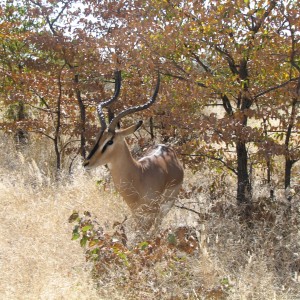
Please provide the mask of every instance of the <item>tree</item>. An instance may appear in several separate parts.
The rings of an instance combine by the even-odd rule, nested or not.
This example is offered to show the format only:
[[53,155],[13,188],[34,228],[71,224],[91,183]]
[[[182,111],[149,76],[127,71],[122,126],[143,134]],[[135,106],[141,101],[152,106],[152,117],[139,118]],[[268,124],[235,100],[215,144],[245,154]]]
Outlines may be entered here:
[[[251,205],[252,191],[251,172],[266,165],[268,184],[272,185],[275,156],[284,155],[286,162],[285,173],[285,187],[290,186],[292,167],[299,158],[299,113],[298,109],[299,97],[297,83],[299,79],[299,4],[294,2],[258,0],[254,3],[250,1],[149,1],[101,1],[87,0],[82,2],[42,1],[19,1],[26,6],[26,17],[42,25],[40,30],[31,29],[24,42],[28,53],[22,78],[28,94],[24,103],[40,109],[38,124],[49,137],[56,141],[62,140],[58,136],[72,135],[74,140],[80,140],[80,154],[84,157],[89,132],[87,119],[95,120],[92,107],[105,96],[105,82],[109,81],[116,69],[123,70],[124,81],[120,104],[109,109],[114,110],[144,101],[156,69],[160,70],[163,80],[159,104],[144,115],[152,115],[165,139],[176,136],[182,151],[192,155],[191,166],[198,168],[197,158],[205,158],[229,170],[237,179],[237,203],[246,208]],[[56,82],[55,93],[52,86],[48,88],[46,105],[44,101],[46,82]],[[46,123],[42,116],[44,112],[50,117]],[[64,150],[64,146],[60,144],[58,153]],[[49,121],[56,123],[51,129]],[[270,197],[275,195],[270,187]]]
[[[300,28],[299,19],[300,16],[299,11],[300,5],[296,3],[294,8],[292,4],[287,2],[287,5],[281,7],[281,12],[285,19],[285,26],[281,30],[281,34],[285,35],[289,38],[290,42],[290,55],[289,59],[291,66],[290,74],[293,74],[296,70],[296,74],[298,74],[298,79],[297,83],[294,88],[294,91],[291,96],[291,102],[286,129],[285,140],[284,144],[285,146],[285,189],[288,190],[291,185],[291,174],[293,165],[300,159],[299,154],[299,139],[292,141],[293,130],[295,130],[294,134],[299,134],[299,123],[298,108],[300,101],[300,69],[299,58],[300,54],[299,43],[299,26]],[[292,195],[288,194],[288,199],[291,200],[291,196]]]
[[[69,33],[66,28],[68,21],[78,18],[78,12],[73,9],[77,1],[71,2],[55,1],[50,3],[46,2],[24,1],[13,1],[8,7],[4,8],[8,13],[3,16],[9,20],[1,25],[8,27],[3,35],[6,42],[3,46],[3,61],[6,65],[3,69],[6,87],[1,91],[7,107],[12,106],[30,111],[31,117],[27,118],[14,118],[13,122],[9,121],[1,124],[3,129],[9,130],[20,125],[28,131],[40,134],[50,139],[53,143],[56,159],[56,169],[60,170],[64,164],[64,158],[72,152],[75,158],[77,154],[77,144],[80,140],[80,154],[85,158],[87,133],[85,132],[86,128],[91,129],[89,134],[95,131],[95,124],[87,125],[86,116],[88,115],[93,122],[94,118],[94,111],[85,112],[90,97],[103,96],[102,72],[99,66],[99,54],[93,45],[93,37],[89,37],[75,25],[69,26]],[[27,20],[31,20],[32,27],[26,25]],[[15,99],[23,105],[14,105]],[[20,29],[10,32],[11,27]],[[16,49],[24,51],[19,55]]]
[[[16,124],[23,121],[28,117],[24,103],[24,97],[22,90],[24,82],[21,80],[24,70],[24,62],[28,57],[30,51],[25,42],[26,38],[30,31],[37,28],[39,24],[27,18],[25,6],[23,5],[14,6],[12,3],[8,2],[0,8],[0,34],[1,46],[0,50],[1,64],[0,73],[2,79],[0,89],[2,95],[1,99],[6,107],[6,111],[4,112],[8,119],[14,120]],[[13,129],[18,142],[26,142],[27,138],[27,134],[25,129],[17,125]]]
[[[272,113],[283,105],[280,98],[271,98],[274,91],[282,92],[298,80],[298,75],[291,71],[290,62],[286,62],[286,54],[291,48],[287,46],[288,38],[280,33],[284,21],[281,9],[286,3],[278,1],[234,1],[217,2],[169,1],[160,2],[154,1],[134,1],[126,4],[110,1],[101,5],[89,0],[89,3],[97,7],[92,10],[98,12],[109,11],[107,22],[112,25],[105,35],[110,41],[110,48],[118,47],[121,59],[125,60],[124,65],[133,64],[142,70],[143,66],[158,63],[162,73],[173,78],[175,82],[184,81],[188,97],[181,100],[180,108],[185,105],[189,107],[191,116],[188,120],[180,120],[181,127],[190,128],[189,123],[193,119],[194,130],[199,130],[199,137],[205,140],[209,145],[218,144],[219,150],[211,154],[211,146],[194,149],[194,154],[206,152],[208,156],[223,163],[237,175],[237,200],[239,204],[250,204],[252,191],[249,173],[251,157],[259,150],[274,143],[273,138],[263,135],[263,130],[253,123],[264,117],[258,107],[262,106]],[[201,110],[205,105],[214,104],[223,106],[223,114],[214,113],[209,116],[201,115]],[[180,98],[184,92],[172,84],[168,84],[169,91],[163,91],[167,94]],[[229,154],[233,149],[235,153],[234,162]],[[278,154],[275,146],[272,155]],[[256,149],[248,150],[255,145]],[[293,7],[293,3],[288,4]]]

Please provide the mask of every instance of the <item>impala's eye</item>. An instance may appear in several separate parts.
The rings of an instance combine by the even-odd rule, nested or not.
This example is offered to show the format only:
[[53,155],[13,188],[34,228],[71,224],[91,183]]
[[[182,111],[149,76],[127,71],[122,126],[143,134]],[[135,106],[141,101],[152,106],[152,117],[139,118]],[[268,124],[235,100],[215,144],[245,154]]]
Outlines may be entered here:
[[105,145],[102,150],[101,152],[104,153],[108,146],[109,146],[113,144],[113,140],[109,140]]

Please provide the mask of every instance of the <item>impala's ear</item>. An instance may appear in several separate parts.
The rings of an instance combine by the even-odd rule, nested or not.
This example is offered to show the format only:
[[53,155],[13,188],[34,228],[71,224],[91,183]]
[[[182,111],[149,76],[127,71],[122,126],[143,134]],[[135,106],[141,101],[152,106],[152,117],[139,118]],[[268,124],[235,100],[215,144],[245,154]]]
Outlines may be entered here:
[[118,131],[118,135],[119,134],[125,137],[125,136],[129,135],[133,133],[140,128],[143,123],[144,122],[140,120],[137,124],[133,125],[122,130]]

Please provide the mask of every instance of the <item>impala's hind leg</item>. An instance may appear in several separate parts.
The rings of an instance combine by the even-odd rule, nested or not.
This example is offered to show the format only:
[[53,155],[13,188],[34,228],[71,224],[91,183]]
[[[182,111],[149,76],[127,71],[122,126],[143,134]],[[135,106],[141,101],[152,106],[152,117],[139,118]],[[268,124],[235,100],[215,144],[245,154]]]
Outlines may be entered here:
[[171,189],[167,189],[164,194],[163,197],[162,201],[160,205],[160,209],[154,221],[153,227],[152,234],[156,234],[158,231],[163,219],[168,213],[174,205],[175,202],[179,193],[181,187],[181,183],[180,185],[175,186]]
[[152,227],[155,221],[155,219],[158,214],[158,209],[154,209],[155,203],[157,204],[157,202],[156,202],[152,204],[154,205],[144,205],[135,210],[134,215],[135,226],[136,230],[135,230],[137,235],[140,239],[144,239],[149,237],[151,234],[150,235],[150,230]]

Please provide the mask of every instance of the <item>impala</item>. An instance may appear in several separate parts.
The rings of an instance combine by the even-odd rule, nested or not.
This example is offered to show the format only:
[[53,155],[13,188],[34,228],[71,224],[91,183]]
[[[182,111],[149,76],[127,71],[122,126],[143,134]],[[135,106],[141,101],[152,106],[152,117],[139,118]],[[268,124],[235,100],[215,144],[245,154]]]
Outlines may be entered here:
[[111,120],[110,124],[106,124],[103,108],[107,107],[117,100],[120,92],[121,84],[121,75],[120,71],[115,71],[115,91],[113,97],[106,101],[100,103],[97,108],[98,113],[101,125],[101,129],[95,144],[84,163],[85,168],[88,169],[103,165],[108,165],[115,187],[128,205],[141,232],[147,233],[152,227],[155,233],[163,218],[173,206],[183,181],[183,168],[177,157],[175,151],[169,146],[160,144],[155,146],[150,153],[138,160],[133,158],[126,142],[125,137],[137,131],[142,126],[142,121],[123,129],[117,129],[117,125],[121,119],[128,115],[148,108],[155,102],[159,90],[160,82],[160,77],[158,73],[157,83],[153,94],[147,102],[143,105],[131,107],[124,110]]

